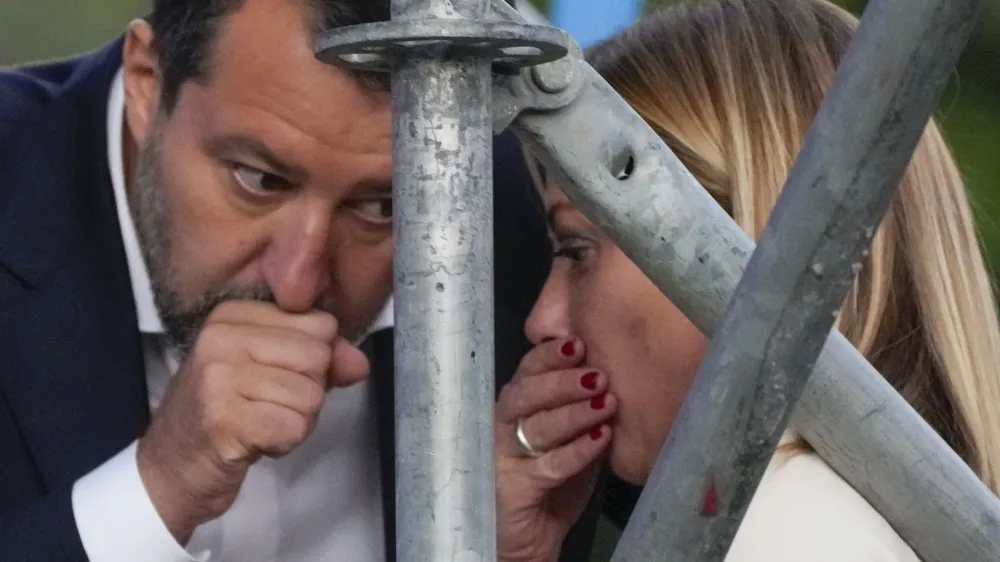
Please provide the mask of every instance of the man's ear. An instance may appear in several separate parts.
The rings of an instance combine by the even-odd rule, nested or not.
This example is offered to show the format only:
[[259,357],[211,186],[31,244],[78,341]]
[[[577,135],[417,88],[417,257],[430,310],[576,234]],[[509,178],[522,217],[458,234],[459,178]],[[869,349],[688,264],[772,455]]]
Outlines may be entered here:
[[125,94],[125,120],[135,143],[144,147],[159,110],[163,78],[158,56],[154,43],[154,32],[146,20],[134,20],[128,25],[123,51],[123,78]]

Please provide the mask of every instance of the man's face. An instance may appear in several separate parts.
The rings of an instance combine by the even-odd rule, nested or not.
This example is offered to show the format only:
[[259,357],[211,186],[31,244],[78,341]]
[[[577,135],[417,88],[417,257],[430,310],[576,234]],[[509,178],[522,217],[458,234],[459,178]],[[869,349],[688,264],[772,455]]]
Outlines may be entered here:
[[176,344],[187,350],[212,307],[231,298],[269,300],[294,313],[319,308],[335,314],[345,337],[357,338],[377,314],[392,291],[391,111],[389,93],[367,90],[344,72],[316,61],[311,49],[312,41],[299,3],[282,0],[249,0],[221,26],[212,56],[210,78],[204,83],[189,81],[182,86],[176,105],[167,116],[159,107],[158,71],[144,72],[142,48],[126,46],[127,124],[137,146],[130,197],[161,316]]

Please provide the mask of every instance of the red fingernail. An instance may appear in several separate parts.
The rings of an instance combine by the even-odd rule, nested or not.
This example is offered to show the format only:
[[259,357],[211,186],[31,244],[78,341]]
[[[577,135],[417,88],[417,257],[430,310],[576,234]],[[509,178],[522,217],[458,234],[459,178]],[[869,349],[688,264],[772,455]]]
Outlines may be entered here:
[[590,402],[592,409],[597,410],[602,410],[605,406],[605,399],[606,395],[604,394],[593,397]]
[[574,356],[575,352],[575,345],[573,341],[568,341],[561,346],[561,352],[564,356],[569,357]]
[[600,426],[598,426],[590,430],[589,434],[593,441],[594,440],[599,440],[602,436],[602,430]]
[[596,389],[597,385],[598,372],[589,372],[581,377],[580,382],[585,389],[592,390]]

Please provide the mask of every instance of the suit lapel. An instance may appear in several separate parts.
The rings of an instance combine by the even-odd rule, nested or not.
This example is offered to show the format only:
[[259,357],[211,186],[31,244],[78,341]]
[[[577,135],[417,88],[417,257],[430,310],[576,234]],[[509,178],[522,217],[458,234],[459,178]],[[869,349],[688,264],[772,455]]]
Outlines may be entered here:
[[20,282],[0,285],[0,387],[12,409],[38,469],[49,489],[70,483],[131,442],[148,423],[141,351],[132,294],[107,166],[105,122],[107,97],[112,76],[119,64],[120,43],[83,62],[67,86],[22,126],[15,154],[3,165],[0,180],[17,186],[0,226],[0,264]]

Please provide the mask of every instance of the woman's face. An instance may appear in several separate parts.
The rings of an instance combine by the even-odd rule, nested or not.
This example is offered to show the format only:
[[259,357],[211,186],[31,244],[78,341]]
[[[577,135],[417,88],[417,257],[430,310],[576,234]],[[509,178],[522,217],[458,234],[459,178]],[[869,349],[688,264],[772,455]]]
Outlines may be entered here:
[[577,210],[557,187],[550,186],[543,193],[556,255],[551,272],[526,325],[527,335],[534,344],[553,338],[577,337],[586,345],[585,365],[601,371],[609,377],[611,393],[619,400],[618,414],[612,422],[611,467],[620,477],[633,484],[642,484],[647,478],[707,349],[709,342],[631,261],[628,257]]

